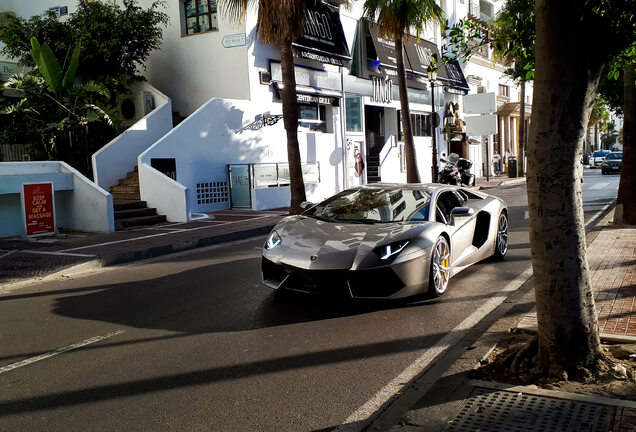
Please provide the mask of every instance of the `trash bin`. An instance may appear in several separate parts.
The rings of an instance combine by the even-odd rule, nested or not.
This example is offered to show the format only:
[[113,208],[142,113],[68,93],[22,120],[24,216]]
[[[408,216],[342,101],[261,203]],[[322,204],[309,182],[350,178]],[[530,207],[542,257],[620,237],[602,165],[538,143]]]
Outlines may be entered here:
[[509,157],[508,160],[508,173],[510,178],[515,178],[518,176],[518,172],[517,159],[513,157]]

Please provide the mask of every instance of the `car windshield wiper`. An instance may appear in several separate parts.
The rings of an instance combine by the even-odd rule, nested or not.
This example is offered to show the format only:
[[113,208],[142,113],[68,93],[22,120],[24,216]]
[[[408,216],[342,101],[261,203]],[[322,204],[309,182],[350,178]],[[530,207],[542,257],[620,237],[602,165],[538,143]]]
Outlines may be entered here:
[[354,219],[338,218],[334,221],[351,223],[364,224],[369,224],[380,223],[381,221],[370,220],[366,219]]
[[327,218],[315,215],[316,214],[307,214],[309,215],[304,215],[306,216],[317,219],[323,221],[329,222],[333,222],[335,220]]

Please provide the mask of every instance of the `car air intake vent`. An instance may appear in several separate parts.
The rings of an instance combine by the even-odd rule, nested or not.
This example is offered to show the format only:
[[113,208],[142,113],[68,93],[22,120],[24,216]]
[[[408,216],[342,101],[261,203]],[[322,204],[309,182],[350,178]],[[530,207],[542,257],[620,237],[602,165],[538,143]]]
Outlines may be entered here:
[[404,287],[404,285],[398,276],[389,268],[384,268],[372,270],[352,272],[349,281],[349,286],[353,297],[364,298],[386,298],[396,293]]

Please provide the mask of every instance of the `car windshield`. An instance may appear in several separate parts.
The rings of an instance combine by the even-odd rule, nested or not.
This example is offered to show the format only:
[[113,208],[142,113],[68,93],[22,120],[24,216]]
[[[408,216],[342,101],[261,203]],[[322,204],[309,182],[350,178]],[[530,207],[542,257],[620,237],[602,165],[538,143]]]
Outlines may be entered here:
[[365,189],[361,188],[346,190],[324,201],[303,213],[303,215],[329,221],[341,221],[353,223],[381,223],[411,221],[424,221],[428,220],[430,196],[425,190],[395,189]]
[[622,159],[622,153],[611,153],[606,156],[606,160],[609,160],[614,159],[614,160],[618,159],[618,160]]
[[604,151],[596,151],[595,153],[594,151],[593,157],[601,157],[605,156],[610,152]]

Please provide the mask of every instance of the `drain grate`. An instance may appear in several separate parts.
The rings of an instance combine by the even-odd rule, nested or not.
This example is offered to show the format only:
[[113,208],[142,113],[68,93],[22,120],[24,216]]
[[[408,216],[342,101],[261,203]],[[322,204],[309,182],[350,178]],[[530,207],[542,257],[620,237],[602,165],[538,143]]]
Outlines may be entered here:
[[476,387],[468,398],[451,418],[442,432],[456,431],[461,432],[576,432],[606,432],[610,430],[615,414],[615,407],[570,400]]

